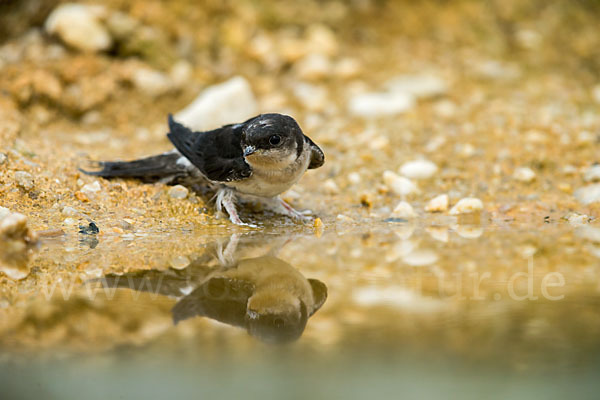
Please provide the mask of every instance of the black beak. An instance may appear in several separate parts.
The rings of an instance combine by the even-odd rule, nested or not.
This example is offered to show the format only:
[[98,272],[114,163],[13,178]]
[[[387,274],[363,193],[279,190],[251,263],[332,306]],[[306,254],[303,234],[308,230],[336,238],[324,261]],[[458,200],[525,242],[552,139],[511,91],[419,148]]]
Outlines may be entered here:
[[243,153],[244,157],[248,156],[256,152],[256,148],[253,146],[246,146]]

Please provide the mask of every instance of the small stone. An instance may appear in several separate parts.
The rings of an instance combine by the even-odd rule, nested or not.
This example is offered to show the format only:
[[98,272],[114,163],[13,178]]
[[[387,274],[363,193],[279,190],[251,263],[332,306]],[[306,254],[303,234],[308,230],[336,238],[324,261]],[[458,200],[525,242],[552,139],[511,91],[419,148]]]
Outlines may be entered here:
[[580,146],[584,147],[587,146],[592,145],[597,139],[595,135],[588,131],[582,131],[580,132],[579,132],[576,139],[576,143]]
[[185,268],[190,265],[190,261],[188,257],[184,256],[178,256],[174,257],[169,260],[169,264],[172,268],[177,270],[181,270]]
[[338,214],[336,217],[336,221],[342,223],[349,223],[354,222],[352,218],[342,214]]
[[112,37],[113,37],[118,41],[125,40],[129,37],[132,36],[139,25],[138,21],[127,14],[119,11],[115,12],[112,12],[107,19],[106,22],[107,27]]
[[477,198],[462,198],[450,211],[450,215],[459,215],[464,214],[477,213],[483,210],[483,204],[481,200]]
[[325,192],[325,193],[333,195],[338,194],[339,194],[340,190],[338,186],[335,182],[335,181],[331,179],[327,179],[323,184],[323,188]]
[[171,198],[178,199],[184,199],[188,196],[189,192],[189,190],[185,187],[181,185],[176,185],[169,188],[168,193]]
[[361,72],[362,68],[360,63],[356,59],[350,58],[344,58],[339,61],[335,64],[334,71],[335,76],[344,79],[349,79],[357,77]]
[[584,181],[589,182],[595,182],[600,181],[600,164],[596,164],[588,168],[585,172],[584,177]]
[[34,182],[33,177],[30,173],[23,171],[16,171],[14,175],[17,185],[22,188],[26,190],[31,190],[34,186]]
[[167,93],[172,87],[171,81],[167,75],[159,71],[144,67],[145,68],[140,68],[134,71],[132,79],[134,86],[146,95],[153,97],[157,97]]
[[419,190],[415,183],[409,179],[405,177],[400,176],[395,173],[388,170],[383,172],[383,181],[387,188],[395,194],[401,196],[407,196],[419,193]]
[[348,109],[350,113],[356,116],[366,118],[375,118],[400,114],[411,110],[415,104],[414,96],[405,93],[389,92],[370,92],[356,95],[351,98],[348,104]]
[[600,184],[592,184],[594,185],[589,185],[576,190],[574,194],[575,198],[581,203],[585,205],[591,204],[593,203],[600,202]]
[[64,225],[71,226],[77,224],[77,220],[73,218],[69,217],[64,219],[63,222]]
[[112,39],[108,31],[101,23],[100,18],[105,12],[103,7],[69,3],[65,3],[60,5],[54,9],[45,22],[45,28],[48,33],[57,36],[66,44],[74,48],[84,52],[96,52],[106,50],[110,48],[112,44]]
[[398,204],[394,209],[392,213],[393,216],[395,217],[407,219],[418,217],[418,215],[414,210],[412,206],[407,202],[406,201],[402,201],[398,203]]
[[7,160],[7,155],[4,153],[0,152],[0,165],[3,165]]
[[337,54],[339,47],[335,34],[328,26],[321,24],[313,24],[307,27],[306,33],[308,48],[309,46],[311,52],[328,56],[333,56]]
[[169,73],[169,77],[171,80],[173,85],[177,87],[185,87],[190,81],[192,77],[193,71],[193,67],[188,61],[184,60],[179,60],[170,68]]
[[304,83],[299,83],[292,86],[293,94],[304,107],[311,111],[323,111],[329,103],[329,99],[327,90],[324,86],[320,86]]
[[324,225],[321,219],[321,218],[316,217],[313,223],[313,227],[316,229],[322,229]]
[[62,214],[68,217],[76,217],[80,215],[79,211],[78,211],[74,208],[69,206],[65,206],[62,210]]
[[402,261],[406,264],[413,266],[426,266],[434,264],[438,261],[438,255],[432,250],[418,249],[402,257]]
[[513,176],[514,179],[520,181],[520,182],[529,183],[535,180],[536,176],[535,172],[531,169],[527,167],[523,167],[515,169]]
[[299,78],[309,80],[319,80],[325,78],[330,75],[332,71],[332,67],[331,63],[327,57],[321,54],[311,53],[304,57],[295,64],[294,70]]
[[579,226],[588,224],[592,219],[593,218],[589,216],[584,214],[580,214],[575,212],[571,212],[564,217],[564,219],[566,219],[570,225],[575,226]]
[[584,226],[577,228],[575,231],[576,236],[577,236],[583,239],[596,243],[600,243],[600,228],[589,226]]
[[10,213],[10,212],[0,220],[0,241],[6,241],[17,240],[27,242],[35,242],[35,234],[31,231],[29,229],[27,225],[27,219],[25,215],[18,213]]
[[446,82],[440,77],[433,75],[407,75],[394,78],[387,83],[388,88],[393,92],[405,93],[413,96],[417,98],[429,98],[439,96],[445,94],[448,90]]
[[401,174],[408,178],[415,179],[427,179],[432,177],[436,173],[438,169],[436,165],[432,162],[427,160],[413,160],[415,161],[410,161],[403,164],[400,169]]
[[121,228],[125,229],[126,230],[132,230],[135,222],[133,219],[125,218],[124,219],[120,221]]
[[212,129],[227,124],[244,121],[256,115],[258,108],[257,103],[248,82],[245,78],[239,76],[231,79],[223,83],[206,88],[195,100],[184,109],[176,114],[175,120],[193,130],[197,130],[202,131]]
[[76,191],[75,194],[75,196],[79,201],[84,202],[89,202],[90,200],[87,195],[80,191]]
[[355,185],[360,183],[361,182],[361,178],[360,174],[356,172],[353,172],[348,174],[348,180],[351,184]]
[[92,182],[94,183],[89,184],[85,184],[81,189],[81,193],[82,193],[89,198],[93,197],[102,189],[99,182],[97,181]]
[[446,212],[449,207],[449,197],[446,193],[435,197],[428,202],[425,207],[425,211],[434,213],[437,212]]
[[8,208],[2,207],[0,205],[0,220],[1,220],[10,214],[10,210]]

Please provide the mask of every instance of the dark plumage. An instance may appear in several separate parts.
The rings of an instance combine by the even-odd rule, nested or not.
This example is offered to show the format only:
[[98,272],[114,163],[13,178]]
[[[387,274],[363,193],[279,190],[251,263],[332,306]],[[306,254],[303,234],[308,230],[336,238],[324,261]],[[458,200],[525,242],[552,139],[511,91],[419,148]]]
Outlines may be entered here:
[[81,170],[86,174],[109,178],[135,178],[147,182],[161,181],[167,183],[180,183],[188,185],[203,183],[217,191],[217,209],[226,208],[232,222],[242,224],[235,209],[234,200],[236,195],[249,195],[260,198],[265,198],[275,211],[299,219],[307,218],[279,199],[278,195],[288,189],[299,180],[306,170],[321,167],[324,162],[324,153],[311,139],[304,135],[301,129],[293,118],[279,114],[262,114],[239,124],[233,124],[209,131],[195,132],[175,121],[170,114],[168,118],[169,132],[167,136],[177,150],[133,161],[109,161],[96,163],[97,170]]

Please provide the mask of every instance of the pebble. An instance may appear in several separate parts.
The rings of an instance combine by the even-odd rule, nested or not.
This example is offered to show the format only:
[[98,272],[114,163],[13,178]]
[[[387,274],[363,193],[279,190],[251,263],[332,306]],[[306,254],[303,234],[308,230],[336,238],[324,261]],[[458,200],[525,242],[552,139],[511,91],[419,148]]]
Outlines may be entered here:
[[171,198],[180,199],[184,199],[188,196],[189,192],[189,190],[185,187],[181,185],[176,185],[169,188],[168,193]]
[[564,219],[566,219],[570,225],[575,226],[579,226],[584,225],[589,223],[593,218],[587,215],[573,212],[571,212],[564,217]]
[[405,93],[389,92],[372,92],[355,95],[349,100],[348,107],[349,112],[355,116],[366,118],[375,118],[400,114],[411,110],[415,104],[414,96]]
[[60,5],[53,10],[46,20],[45,24],[45,28],[48,33],[59,37],[67,45],[83,52],[97,52],[109,49],[112,45],[112,39],[108,31],[101,23],[100,18],[105,11],[103,7],[69,3],[65,3]]
[[527,167],[523,167],[515,169],[513,176],[513,178],[521,182],[528,183],[529,183],[535,180],[536,176],[535,172],[531,169]]
[[348,174],[348,180],[351,184],[355,185],[360,183],[361,182],[361,178],[360,174],[356,172],[353,172]]
[[323,188],[325,192],[325,193],[333,195],[338,194],[340,193],[340,189],[336,183],[333,179],[327,179],[323,184]]
[[254,116],[258,113],[258,108],[256,100],[247,80],[241,76],[237,76],[227,81],[207,88],[190,104],[185,108],[176,114],[175,120],[193,130],[200,130],[200,131],[212,129],[234,122],[242,122]]
[[592,185],[588,185],[576,190],[574,194],[575,198],[581,203],[585,205],[591,204],[596,202],[600,202],[600,184],[594,184]]
[[336,221],[338,222],[345,223],[350,223],[355,221],[352,218],[342,214],[338,214],[336,217]]
[[90,197],[92,197],[101,190],[101,187],[99,182],[98,181],[94,181],[94,182],[90,184],[86,184],[82,187],[80,191],[89,198]]
[[68,217],[76,217],[80,215],[79,211],[78,211],[74,208],[69,206],[65,206],[62,210],[62,214]]
[[334,72],[335,76],[344,79],[349,79],[357,77],[362,72],[362,68],[360,62],[353,58],[343,58],[335,64],[334,68]]
[[577,228],[575,231],[576,236],[577,236],[583,239],[596,243],[600,243],[600,228],[589,226],[584,226]]
[[436,173],[438,169],[435,163],[428,160],[413,160],[415,161],[410,161],[403,164],[400,169],[401,174],[408,178],[415,179],[427,179],[432,177]]
[[405,93],[420,99],[423,98],[431,98],[445,94],[448,90],[446,82],[440,77],[433,75],[404,75],[392,79],[387,83],[387,87],[393,92]]
[[0,152],[0,165],[3,165],[7,160],[7,155],[4,153]]
[[34,182],[33,177],[30,173],[23,171],[16,171],[14,175],[16,182],[19,187],[21,187],[26,190],[31,190],[34,186]]
[[189,258],[185,256],[177,256],[175,257],[174,257],[169,260],[169,264],[172,268],[177,270],[181,270],[189,266],[190,262]]
[[165,74],[159,71],[145,67],[134,70],[132,78],[134,86],[146,95],[153,97],[158,97],[166,93],[171,90],[172,86],[170,78]]
[[438,261],[438,256],[435,252],[431,250],[421,249],[417,249],[402,257],[402,261],[406,264],[413,266],[426,266],[434,264]]
[[306,38],[311,52],[331,56],[336,55],[339,49],[339,45],[337,41],[335,33],[328,26],[321,24],[311,24],[306,31]]
[[331,74],[332,68],[330,60],[325,56],[321,54],[311,53],[304,57],[295,64],[294,69],[299,78],[309,80],[319,80],[325,78]]
[[292,86],[293,94],[304,107],[311,111],[323,111],[330,102],[327,90],[324,86],[320,86],[304,83],[299,83]]
[[407,202],[406,201],[402,201],[398,203],[398,204],[394,209],[392,213],[394,217],[404,218],[406,219],[418,217],[418,215],[414,210],[412,206]]
[[407,196],[419,193],[419,190],[415,183],[406,177],[400,176],[395,173],[388,170],[383,172],[383,181],[387,188],[395,194],[401,196]]
[[0,220],[1,220],[10,214],[10,210],[7,208],[0,206]]
[[597,164],[590,167],[585,171],[584,176],[584,181],[589,182],[595,182],[600,181],[600,164]]
[[0,242],[4,241],[4,242],[14,240],[26,242],[35,242],[37,236],[31,231],[30,231],[27,225],[27,220],[26,216],[20,213],[9,213],[0,220]]
[[169,77],[171,80],[173,85],[177,87],[183,87],[189,83],[192,77],[193,73],[193,66],[188,61],[184,60],[179,60],[170,68],[169,73]]
[[481,200],[477,198],[462,198],[450,211],[450,215],[457,215],[475,213],[480,212],[483,208],[483,204]]
[[449,206],[449,197],[446,193],[435,197],[428,202],[425,207],[425,211],[434,213],[437,212],[444,212],[448,210]]

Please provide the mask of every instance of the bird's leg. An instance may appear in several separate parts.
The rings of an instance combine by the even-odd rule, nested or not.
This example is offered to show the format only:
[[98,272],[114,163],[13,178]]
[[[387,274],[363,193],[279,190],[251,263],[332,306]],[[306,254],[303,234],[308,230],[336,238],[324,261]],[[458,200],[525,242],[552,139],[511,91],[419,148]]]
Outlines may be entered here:
[[274,206],[273,211],[291,218],[303,221],[311,221],[312,217],[306,215],[296,210],[292,207],[286,202],[278,196],[273,199]]
[[256,227],[255,225],[245,223],[240,219],[235,206],[235,193],[232,189],[226,188],[222,188],[218,190],[216,197],[216,205],[218,212],[222,212],[223,207],[229,215],[229,218],[231,222],[237,225],[243,226]]

